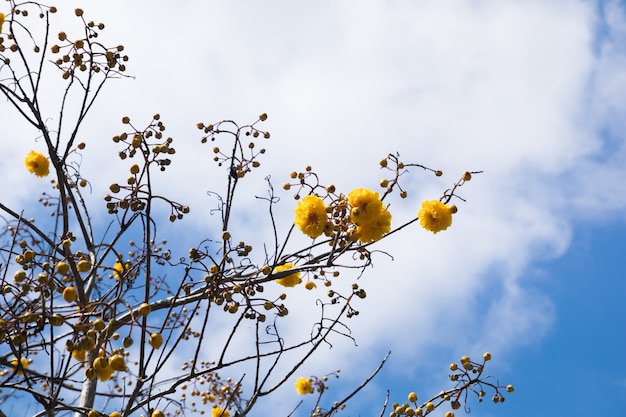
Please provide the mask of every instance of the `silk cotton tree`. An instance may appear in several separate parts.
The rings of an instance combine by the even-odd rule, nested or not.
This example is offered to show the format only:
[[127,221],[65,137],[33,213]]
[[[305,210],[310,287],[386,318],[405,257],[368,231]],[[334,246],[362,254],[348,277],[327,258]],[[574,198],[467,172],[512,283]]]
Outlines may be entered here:
[[[175,253],[157,226],[183,220],[192,208],[154,191],[162,173],[175,161],[177,151],[158,113],[142,126],[123,115],[119,133],[112,138],[118,148],[111,156],[129,164],[122,172],[106,173],[120,178],[105,190],[96,189],[83,173],[80,157],[89,151],[89,144],[82,141],[84,124],[103,87],[113,79],[123,83],[128,58],[122,45],[106,46],[103,24],[88,19],[82,9],[74,9],[75,28],[67,31],[51,31],[57,8],[39,3],[7,1],[8,10],[0,12],[0,90],[5,99],[1,110],[37,132],[19,140],[32,142],[33,150],[25,155],[23,174],[51,179],[51,186],[36,202],[26,201],[24,207],[10,207],[0,200],[2,227],[0,234],[0,410],[28,403],[23,415],[48,416],[151,416],[207,414],[214,416],[249,415],[262,398],[273,395],[283,384],[293,385],[294,407],[299,407],[298,394],[316,396],[307,414],[314,416],[333,416],[379,372],[386,358],[372,368],[372,374],[343,398],[328,399],[329,377],[339,376],[335,371],[321,376],[301,376],[302,365],[321,347],[335,338],[348,337],[348,320],[358,314],[358,301],[367,295],[360,284],[337,286],[337,282],[369,273],[377,242],[416,223],[435,234],[451,226],[456,207],[452,202],[458,190],[478,172],[465,172],[440,198],[424,202],[417,216],[394,227],[387,200],[392,195],[407,196],[400,179],[410,168],[441,176],[441,171],[402,161],[393,153],[379,161],[384,174],[379,193],[363,186],[344,191],[323,183],[311,167],[292,173],[278,192],[267,182],[266,210],[259,215],[272,231],[261,244],[238,240],[235,210],[240,201],[241,183],[254,175],[266,153],[261,143],[271,138],[264,125],[266,114],[247,124],[225,121],[197,123],[200,148],[214,159],[220,181],[206,184],[215,197],[220,231],[214,235],[194,237],[196,244],[184,253]],[[406,403],[391,405],[391,415],[425,415],[448,403],[453,411],[462,407],[473,394],[480,402],[489,390],[495,403],[513,389],[484,374],[484,365],[492,357],[487,352],[478,363],[465,356],[450,368],[453,387],[420,403],[412,391]],[[297,340],[282,334],[281,323],[297,308],[312,308],[310,334]],[[324,297],[313,296],[309,307],[289,303],[289,292],[319,288],[327,289]],[[278,194],[291,195],[295,218],[274,217]],[[381,398],[381,415],[390,405],[384,394]],[[45,219],[36,203],[53,214]],[[94,202],[93,195],[104,195],[104,201]],[[227,329],[217,338],[216,329]]]

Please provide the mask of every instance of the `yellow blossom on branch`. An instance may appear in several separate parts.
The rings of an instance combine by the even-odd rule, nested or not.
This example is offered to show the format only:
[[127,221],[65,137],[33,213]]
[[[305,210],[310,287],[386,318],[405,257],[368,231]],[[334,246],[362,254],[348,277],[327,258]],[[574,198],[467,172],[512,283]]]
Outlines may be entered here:
[[120,280],[124,271],[124,266],[118,261],[116,261],[113,267],[113,274],[116,280]]
[[438,232],[446,229],[452,224],[452,214],[453,212],[451,207],[437,200],[430,200],[422,202],[422,206],[418,214],[420,224],[423,228],[436,234]]
[[392,217],[390,212],[382,206],[378,217],[373,221],[362,226],[358,226],[356,231],[358,239],[363,243],[367,243],[380,240],[384,235],[390,231]]
[[28,368],[29,364],[27,359],[23,357],[22,356],[19,360],[19,366],[18,363],[18,359],[16,358],[12,359],[9,363],[11,367],[17,368],[17,374],[19,375],[23,375],[23,370]]
[[223,409],[219,407],[214,407],[212,410],[212,417],[229,417],[230,415],[228,411]]
[[0,34],[2,31],[2,27],[5,20],[5,14],[0,12]]
[[310,380],[305,378],[299,377],[294,385],[298,394],[303,395],[310,394],[314,392],[312,385]]
[[[280,279],[276,279],[276,282],[281,285],[287,287],[293,287],[299,284],[301,281],[299,271]],[[290,263],[286,263],[276,267],[274,271],[279,272],[292,269],[294,265]]]
[[350,220],[358,226],[363,226],[376,220],[380,213],[382,206],[382,201],[381,201],[378,193],[365,188],[356,188],[348,194],[348,201],[351,207],[350,216]]
[[303,198],[299,202],[295,209],[296,217],[294,223],[303,233],[312,238],[316,238],[323,234],[325,226],[328,220],[326,211],[326,207],[323,201],[320,197],[313,195],[308,195]]
[[86,352],[84,350],[76,349],[72,351],[72,355],[77,361],[81,362],[85,361],[86,356]]
[[46,177],[49,173],[49,162],[47,158],[42,154],[33,150],[28,153],[25,159],[25,165],[29,172],[34,174],[38,177]]

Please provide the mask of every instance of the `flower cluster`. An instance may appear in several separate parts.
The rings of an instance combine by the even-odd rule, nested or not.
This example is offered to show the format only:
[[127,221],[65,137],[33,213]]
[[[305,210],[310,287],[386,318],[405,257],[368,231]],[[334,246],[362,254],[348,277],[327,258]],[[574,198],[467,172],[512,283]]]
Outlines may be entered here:
[[365,188],[358,188],[348,193],[348,201],[351,207],[350,214],[351,221],[357,226],[355,237],[363,243],[367,243],[379,240],[390,231],[391,223],[391,214],[383,205],[378,193]]
[[[332,201],[331,206],[327,207],[322,198],[316,195],[308,195],[301,199],[295,209],[296,217],[294,223],[304,234],[312,238],[317,238],[323,234],[332,237],[336,231],[350,231],[350,235],[356,240],[366,243],[379,240],[391,229],[391,215],[382,202],[378,193],[365,188],[357,188],[350,192],[347,197],[340,195]],[[329,216],[333,218],[334,224]]]
[[47,158],[42,154],[33,150],[28,153],[25,159],[25,165],[27,169],[30,173],[34,174],[38,177],[46,177],[49,173],[49,162]]

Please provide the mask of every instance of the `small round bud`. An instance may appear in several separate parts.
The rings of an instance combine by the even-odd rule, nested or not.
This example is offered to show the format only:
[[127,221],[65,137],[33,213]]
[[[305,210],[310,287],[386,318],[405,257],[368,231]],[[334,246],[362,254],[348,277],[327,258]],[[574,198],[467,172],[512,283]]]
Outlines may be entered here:
[[417,401],[418,397],[416,393],[414,392],[412,392],[408,394],[408,400],[413,403]]
[[88,260],[84,259],[82,260],[80,260],[77,264],[77,270],[80,272],[86,272],[90,270],[91,266],[90,262]]
[[122,119],[122,123],[125,124],[131,123],[130,122],[130,118],[128,116],[124,116]]
[[435,173],[436,176],[439,177],[443,175],[443,172],[440,170],[436,170]]
[[388,166],[388,162],[387,158],[386,158],[379,160],[379,165],[384,168]]
[[93,325],[94,329],[98,331],[102,331],[105,327],[106,326],[105,322],[101,318],[97,318],[97,319],[93,321]]
[[161,334],[157,332],[155,332],[150,335],[149,339],[149,343],[154,349],[158,349],[162,346],[163,338]]
[[453,204],[449,206],[450,209],[453,214],[456,213],[457,213],[458,209],[456,205]]
[[514,386],[510,384],[506,386],[506,391],[509,392],[514,392]]
[[21,270],[18,270],[14,275],[14,279],[16,283],[20,283],[24,281],[26,279],[26,275],[25,271]]
[[138,148],[141,146],[142,142],[142,136],[138,134],[135,134],[132,139],[131,146],[132,144],[133,148]]
[[259,117],[259,120],[264,121],[266,120],[268,116],[267,115],[266,113],[262,113]]
[[231,238],[231,234],[227,231],[223,231],[222,236],[222,240],[227,240]]
[[76,8],[74,12],[75,12],[75,15],[79,17],[83,15],[83,13],[84,13],[82,9],[78,8]]
[[69,266],[67,263],[63,262],[58,262],[55,267],[56,270],[59,274],[64,275],[68,273],[69,271]]
[[472,177],[470,172],[467,171],[463,173],[462,178],[465,181],[470,181]]
[[150,314],[151,310],[150,304],[144,303],[140,305],[138,309],[138,312],[141,316],[146,317]]
[[491,353],[489,352],[485,352],[483,355],[483,359],[484,361],[488,361],[491,360]]
[[125,360],[123,356],[119,354],[114,354],[109,360],[109,365],[113,370],[118,371],[125,371],[126,369],[126,365]]
[[74,302],[77,298],[77,293],[76,289],[72,286],[68,286],[63,292],[63,297],[66,302]]

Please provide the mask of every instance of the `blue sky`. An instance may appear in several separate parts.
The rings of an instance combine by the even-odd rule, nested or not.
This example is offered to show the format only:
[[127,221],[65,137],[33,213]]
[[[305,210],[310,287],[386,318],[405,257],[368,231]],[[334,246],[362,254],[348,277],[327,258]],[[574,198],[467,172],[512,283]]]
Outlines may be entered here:
[[588,406],[593,407],[593,414],[622,415],[626,412],[626,403],[623,396],[625,381],[623,375],[624,366],[619,359],[626,346],[624,334],[626,327],[626,318],[622,311],[621,300],[626,288],[623,278],[626,274],[626,266],[624,260],[624,225],[617,223],[603,224],[581,224],[575,230],[571,245],[562,257],[539,267],[553,280],[544,287],[556,305],[556,319],[554,325],[536,346],[516,353],[515,361],[518,365],[513,369],[523,369],[517,375],[512,371],[510,378],[515,379],[519,389],[506,405],[507,409],[502,415],[523,415],[526,404],[533,404],[533,409],[537,409],[536,415],[546,415],[551,412],[572,415],[584,415],[587,411],[576,399],[578,395],[588,398],[602,398],[602,401],[591,401]]
[[[466,170],[484,170],[460,190],[463,198],[451,229],[434,237],[415,227],[382,243],[395,260],[380,259],[361,283],[369,291],[360,316],[350,323],[359,347],[344,342],[321,354],[304,371],[319,374],[342,368],[342,384],[358,384],[388,349],[393,355],[379,378],[347,408],[346,415],[377,415],[386,388],[392,388],[392,401],[402,401],[411,390],[425,397],[446,388],[447,364],[464,354],[477,357],[487,350],[493,353],[492,372],[517,388],[504,405],[472,405],[472,416],[626,415],[625,380],[626,322],[621,302],[626,294],[626,146],[626,5],[619,1],[475,0],[390,1],[252,2],[184,1],[173,8],[169,1],[114,1],[102,5],[82,2],[88,17],[105,23],[107,40],[124,43],[130,57],[128,72],[136,78],[111,82],[84,133],[88,146],[83,164],[93,185],[95,202],[105,193],[115,169],[126,170],[126,164],[112,161],[116,152],[109,138],[120,131],[119,119],[124,115],[147,122],[158,111],[176,142],[178,158],[162,179],[162,188],[193,208],[184,230],[212,230],[206,190],[215,190],[208,148],[201,148],[195,123],[232,119],[251,122],[261,111],[270,114],[266,124],[272,133],[261,173],[243,186],[250,195],[264,191],[264,175],[270,175],[279,186],[290,172],[311,164],[324,180],[347,192],[356,187],[375,187],[381,177],[376,162],[388,153],[399,152],[403,160],[444,170],[441,180],[417,171],[406,177],[407,200],[391,199],[391,209],[397,224],[414,216],[422,200],[436,198]],[[27,140],[7,144],[2,169],[6,184],[23,181],[22,155],[38,144]],[[261,241],[269,231],[261,210],[250,204],[238,210],[241,237]],[[30,207],[32,190],[42,186],[33,176],[22,186],[3,191],[3,202]],[[293,392],[280,393],[281,403],[261,406],[288,413]],[[277,213],[290,220],[293,203],[286,194]],[[8,123],[7,135],[29,135],[22,127]],[[179,186],[188,177],[205,180],[192,189]],[[308,312],[294,312],[293,333]],[[295,298],[307,303],[306,293]]]

